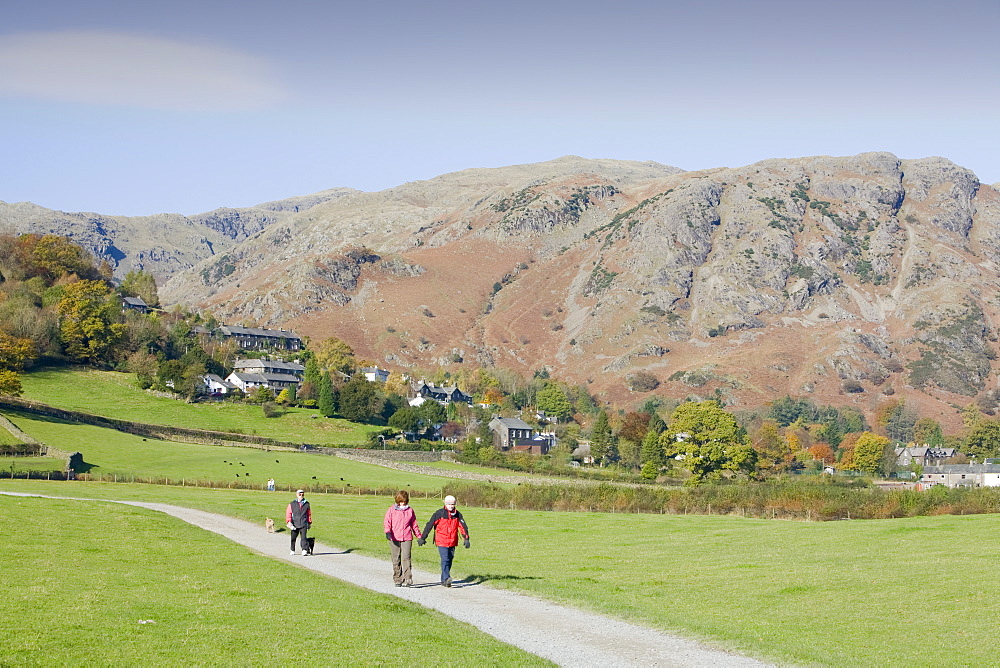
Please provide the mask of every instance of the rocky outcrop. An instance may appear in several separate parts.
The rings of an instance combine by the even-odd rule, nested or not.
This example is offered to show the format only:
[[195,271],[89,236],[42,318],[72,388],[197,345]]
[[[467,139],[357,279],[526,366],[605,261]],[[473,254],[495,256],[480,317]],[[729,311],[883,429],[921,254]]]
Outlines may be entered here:
[[131,270],[144,270],[152,273],[159,283],[164,283],[174,274],[225,251],[291,215],[355,191],[348,189],[336,189],[245,208],[222,208],[188,217],[177,214],[161,214],[140,217],[110,216],[91,213],[69,213],[47,209],[29,202],[9,204],[0,201],[0,225],[17,233],[50,233],[68,237],[88,250],[100,261],[107,261],[119,279]]

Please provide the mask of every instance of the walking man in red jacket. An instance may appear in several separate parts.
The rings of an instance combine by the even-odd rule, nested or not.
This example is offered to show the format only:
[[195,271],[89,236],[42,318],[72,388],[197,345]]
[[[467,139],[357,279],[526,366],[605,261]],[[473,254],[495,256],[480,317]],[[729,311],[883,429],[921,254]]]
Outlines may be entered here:
[[438,548],[441,562],[441,583],[447,587],[451,587],[452,581],[450,571],[458,541],[459,534],[463,535],[465,548],[471,547],[468,527],[461,513],[456,507],[457,503],[454,496],[449,495],[444,498],[444,507],[434,513],[426,525],[421,537],[418,541],[418,545],[423,546],[433,527],[435,534],[435,543]]

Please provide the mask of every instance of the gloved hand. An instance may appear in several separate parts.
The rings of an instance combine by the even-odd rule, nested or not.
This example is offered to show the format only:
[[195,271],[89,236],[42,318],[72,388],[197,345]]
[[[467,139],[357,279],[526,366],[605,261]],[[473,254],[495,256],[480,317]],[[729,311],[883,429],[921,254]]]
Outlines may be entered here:
[[470,539],[469,538],[465,538],[464,543],[464,548],[468,549],[469,548],[471,547]]
[[392,541],[392,539],[391,532],[386,532],[385,535],[386,539],[390,541]]
[[421,537],[417,540],[417,544],[418,546],[422,546],[426,543],[426,539],[425,539]]

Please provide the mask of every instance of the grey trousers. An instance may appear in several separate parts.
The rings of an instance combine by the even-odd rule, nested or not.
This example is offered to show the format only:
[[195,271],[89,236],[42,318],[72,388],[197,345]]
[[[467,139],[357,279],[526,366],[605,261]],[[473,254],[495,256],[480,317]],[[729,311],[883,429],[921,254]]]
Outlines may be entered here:
[[412,540],[402,541],[390,540],[391,558],[393,566],[393,581],[397,584],[412,584],[411,560]]

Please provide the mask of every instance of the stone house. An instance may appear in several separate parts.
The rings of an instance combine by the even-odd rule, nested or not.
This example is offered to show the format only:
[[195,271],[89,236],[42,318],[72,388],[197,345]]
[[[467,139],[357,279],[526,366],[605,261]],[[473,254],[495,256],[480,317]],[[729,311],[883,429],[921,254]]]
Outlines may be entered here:
[[1000,487],[1000,464],[991,463],[983,464],[953,464],[925,467],[919,482],[920,487],[924,489],[937,485],[943,485],[949,487]]
[[531,426],[518,418],[508,418],[494,417],[488,425],[493,435],[493,446],[499,450],[516,452],[521,451],[539,455],[547,454],[554,442],[554,438],[547,434],[536,434]]

